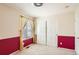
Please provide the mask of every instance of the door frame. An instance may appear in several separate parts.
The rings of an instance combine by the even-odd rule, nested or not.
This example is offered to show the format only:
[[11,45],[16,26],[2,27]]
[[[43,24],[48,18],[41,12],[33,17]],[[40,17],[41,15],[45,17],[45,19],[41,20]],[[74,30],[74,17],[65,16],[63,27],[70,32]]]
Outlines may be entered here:
[[33,21],[31,22],[32,26],[32,34],[33,42],[36,43],[35,36],[35,24],[36,26],[35,19],[37,18],[33,17],[27,17],[20,15],[19,24],[19,28],[20,40],[20,50],[23,50],[23,42],[22,35],[23,31],[22,26],[23,25],[22,22],[22,17],[26,18],[27,20],[25,21],[29,20]]

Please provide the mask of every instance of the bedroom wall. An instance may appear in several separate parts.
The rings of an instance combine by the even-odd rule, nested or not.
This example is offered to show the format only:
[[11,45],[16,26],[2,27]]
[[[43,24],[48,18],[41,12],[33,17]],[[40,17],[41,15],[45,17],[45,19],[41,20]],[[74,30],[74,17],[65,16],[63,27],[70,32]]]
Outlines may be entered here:
[[[72,12],[68,12],[55,15],[45,17],[41,17],[38,19],[37,20],[37,28],[38,26],[37,33],[38,33],[37,36],[37,40],[39,43],[43,43],[49,45],[50,46],[57,47],[58,45],[61,46],[60,43],[58,44],[59,39],[60,40],[58,36],[62,37],[61,38],[62,41],[63,37],[65,37],[65,39],[64,41],[66,42],[64,42],[66,46],[67,47],[64,47],[64,44],[63,47],[64,48],[69,48],[74,49],[75,45],[74,41],[75,43],[74,39],[75,41],[74,37],[75,33],[75,16],[73,15],[75,15],[74,11],[70,11]],[[46,37],[45,34],[46,36],[45,30],[46,32],[45,27],[46,26],[45,23],[47,20],[47,44],[46,41]],[[70,47],[69,45],[68,42],[69,43],[71,43]],[[40,24],[38,23],[41,22]],[[42,30],[44,31],[41,31]]]
[[57,14],[58,24],[58,47],[66,48],[71,49],[75,49],[75,12],[73,11],[66,13],[58,15]]
[[[59,47],[60,46],[61,48],[61,46],[64,48],[75,49],[75,11],[72,11],[68,12],[62,13],[55,15],[54,15],[47,17],[47,37],[48,45],[50,45],[54,47],[58,47],[57,46]],[[59,37],[60,35],[60,39]],[[60,42],[58,42],[59,40]],[[60,40],[61,38],[61,41]],[[62,45],[61,44],[62,42]],[[71,44],[70,45],[70,43],[71,43]],[[58,45],[59,45],[59,46],[58,46]]]
[[25,15],[16,9],[15,8],[4,5],[0,4],[0,55],[4,54],[3,55],[9,54],[19,49],[19,21],[20,15]]
[[56,17],[58,20],[58,35],[70,36],[74,36],[75,34],[75,13],[76,12],[73,11],[69,12],[62,14],[57,15]]
[[[57,21],[55,17],[53,16],[54,17],[50,16],[49,16],[47,17],[39,17],[37,20],[37,43],[46,45],[50,46],[57,47],[57,36],[56,38],[57,30]],[[46,32],[46,30],[47,31],[47,35]],[[47,26],[46,24],[47,21]],[[47,30],[46,29],[47,27]]]
[[47,45],[55,47],[57,47],[57,39],[58,27],[57,29],[58,25],[58,21],[54,15],[52,16],[48,16],[47,19]]
[[19,36],[18,27],[19,29],[19,18],[21,14],[21,13],[17,11],[17,10],[10,7],[4,5],[0,5],[0,37],[1,39],[6,38],[14,37]]
[[46,24],[45,26],[46,18],[44,17],[40,17],[38,18],[37,19],[37,29],[36,27],[37,32],[36,30],[37,36],[37,42],[38,44],[42,44],[46,45]]
[[79,6],[78,6],[75,12],[75,49],[77,54],[79,55]]

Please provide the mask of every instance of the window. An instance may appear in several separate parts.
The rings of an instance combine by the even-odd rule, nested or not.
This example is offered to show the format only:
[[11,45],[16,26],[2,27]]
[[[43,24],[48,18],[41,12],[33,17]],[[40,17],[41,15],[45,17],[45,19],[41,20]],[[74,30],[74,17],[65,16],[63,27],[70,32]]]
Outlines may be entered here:
[[32,37],[32,28],[31,21],[29,20],[27,21],[26,21],[24,26],[23,29],[23,39],[27,39]]

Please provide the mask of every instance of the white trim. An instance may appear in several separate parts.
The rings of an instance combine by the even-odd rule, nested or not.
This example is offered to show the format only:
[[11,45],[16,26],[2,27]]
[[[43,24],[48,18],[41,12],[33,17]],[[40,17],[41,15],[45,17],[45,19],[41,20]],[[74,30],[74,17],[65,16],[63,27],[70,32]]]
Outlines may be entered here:
[[15,55],[21,50],[18,50],[14,52],[9,55]]

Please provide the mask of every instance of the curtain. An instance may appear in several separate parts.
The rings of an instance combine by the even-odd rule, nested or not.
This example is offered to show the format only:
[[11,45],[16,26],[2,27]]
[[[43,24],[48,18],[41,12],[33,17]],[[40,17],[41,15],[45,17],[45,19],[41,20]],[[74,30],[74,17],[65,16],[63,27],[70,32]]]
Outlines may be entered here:
[[32,29],[33,25],[33,21],[29,18],[27,18],[23,16],[21,16],[20,23],[21,36],[22,38],[20,39],[25,40],[31,38],[32,38],[32,37],[33,27]]

